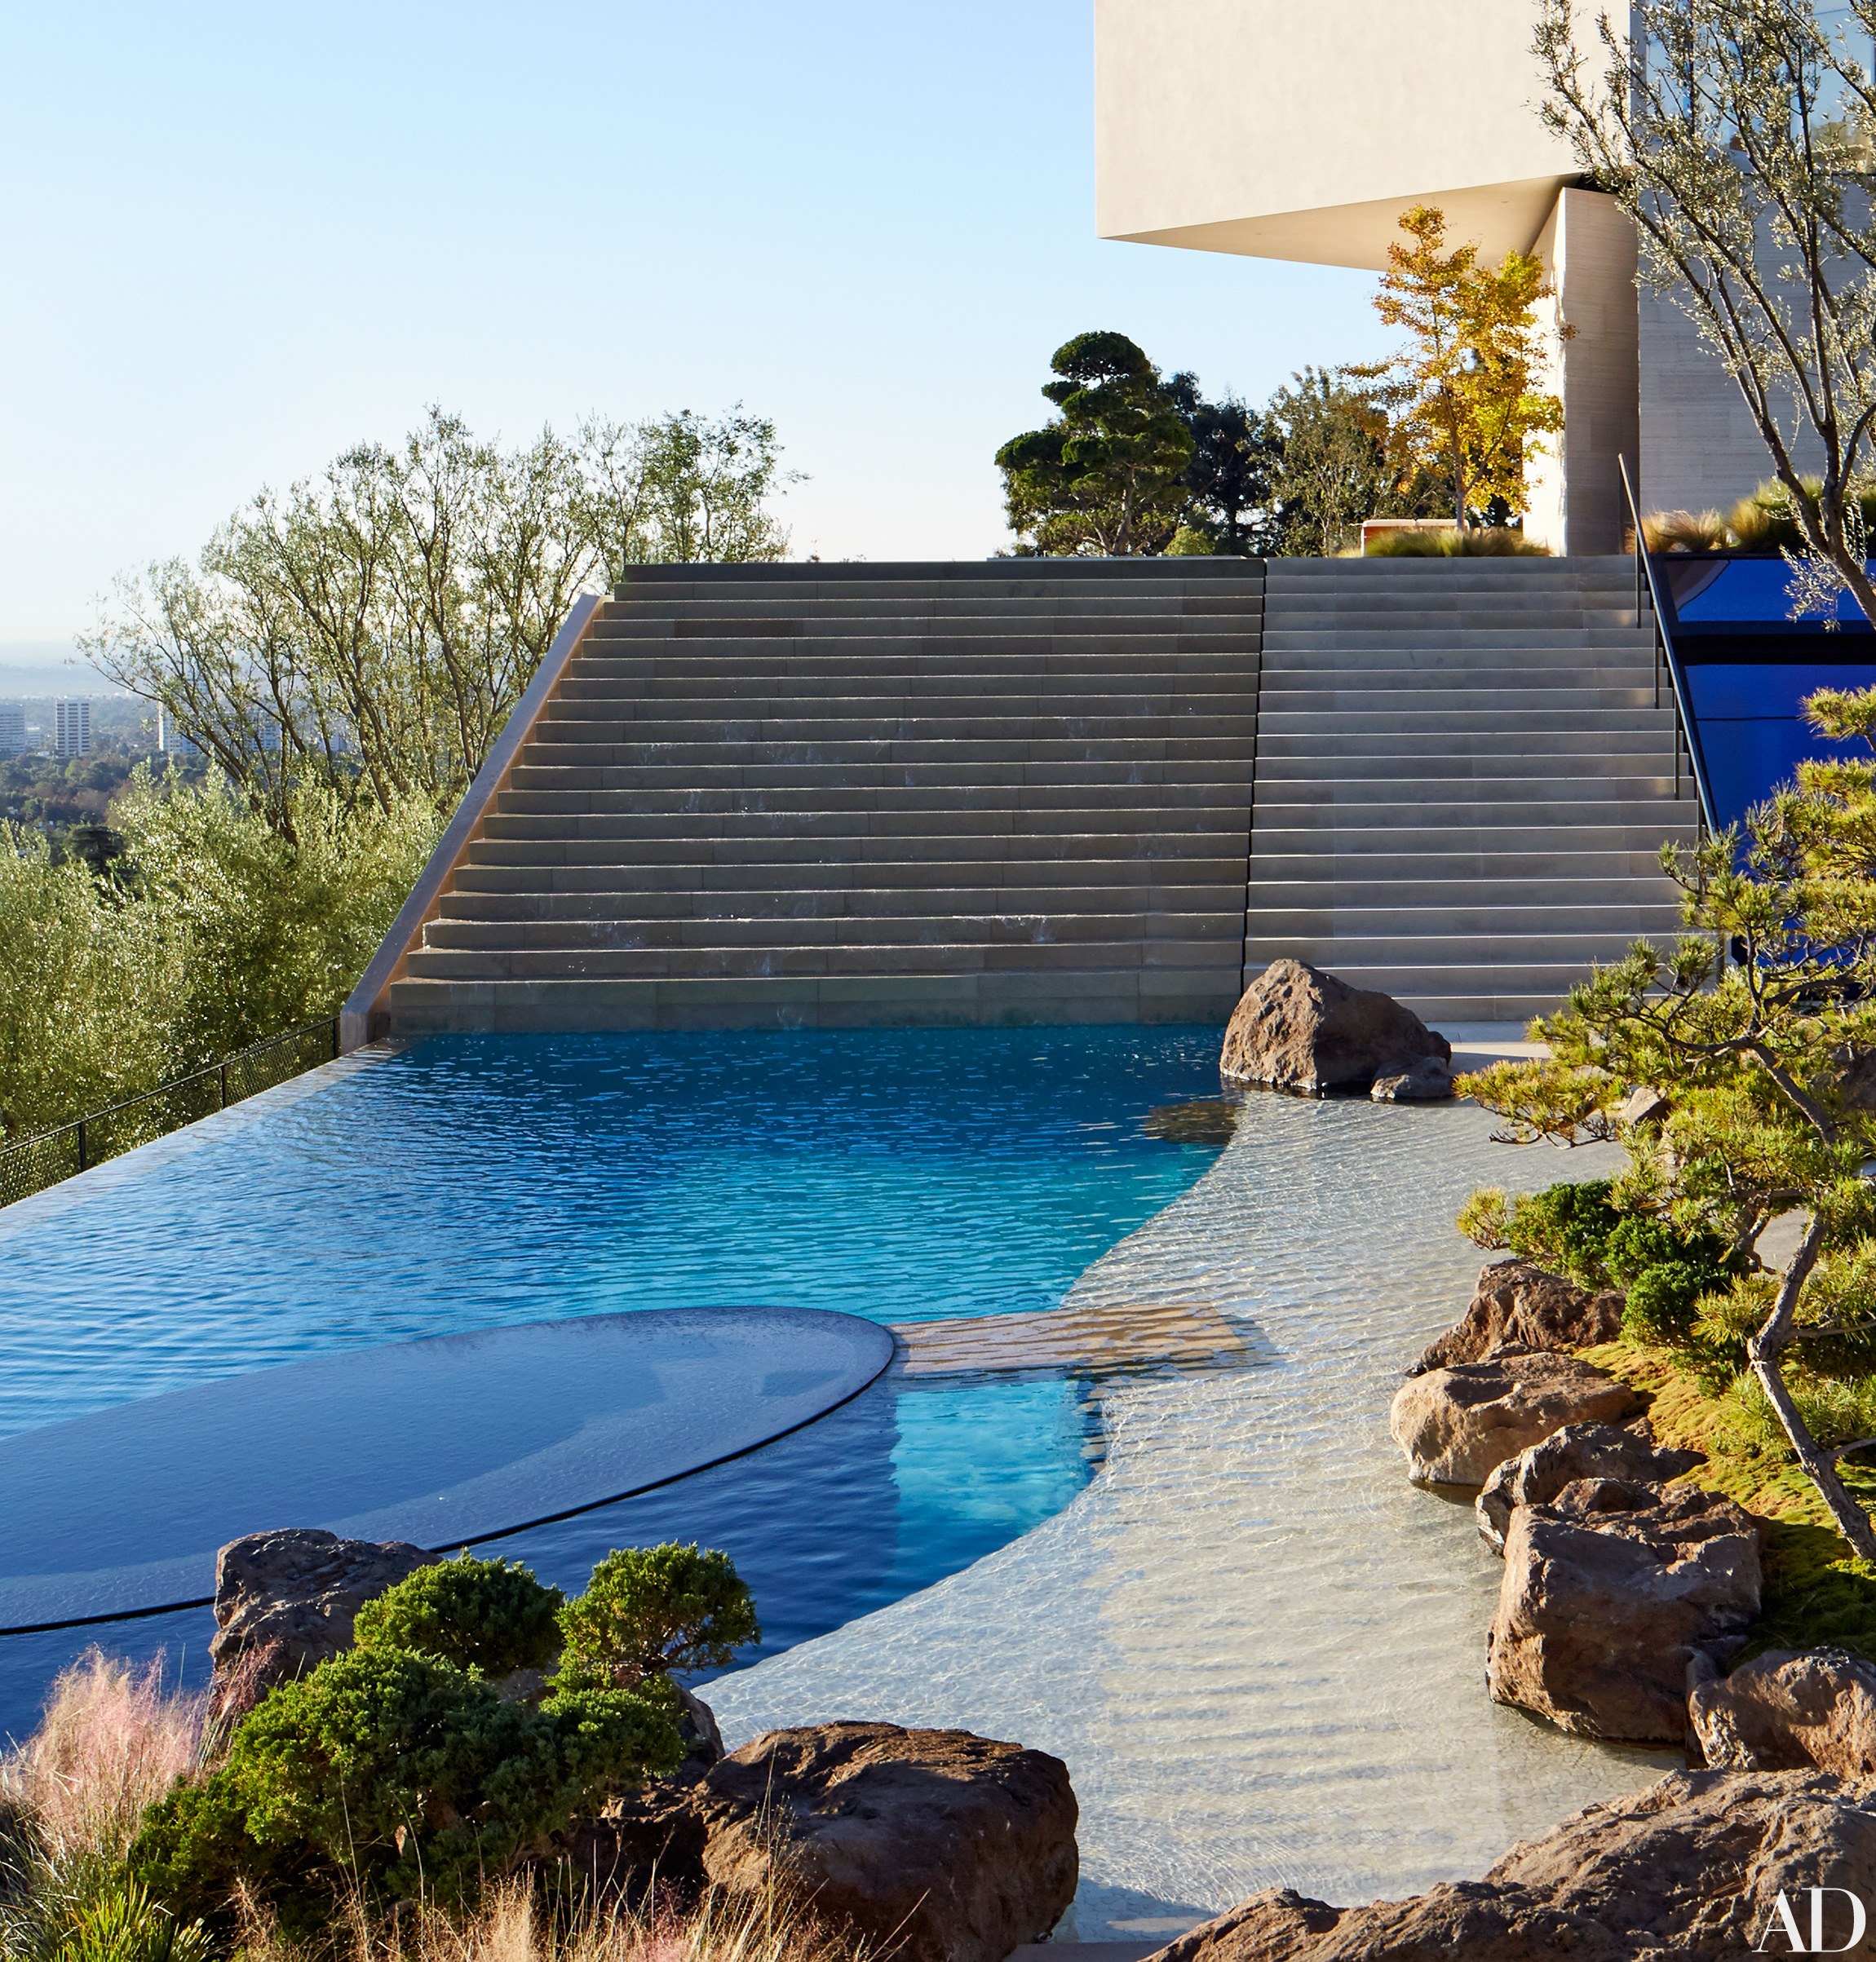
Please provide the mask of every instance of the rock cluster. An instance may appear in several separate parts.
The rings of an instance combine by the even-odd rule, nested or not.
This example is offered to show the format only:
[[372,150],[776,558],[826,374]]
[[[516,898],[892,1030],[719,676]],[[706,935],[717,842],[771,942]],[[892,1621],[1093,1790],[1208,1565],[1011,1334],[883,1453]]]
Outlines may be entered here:
[[712,1885],[730,1894],[765,1898],[772,1887],[806,1900],[822,1922],[909,1962],[1001,1962],[1015,1947],[1046,1935],[1072,1901],[1077,1881],[1077,1807],[1065,1765],[1047,1754],[961,1732],[846,1722],[774,1732],[732,1753],[690,1787],[657,1786],[617,1802],[601,1819],[579,1823],[564,1836],[564,1850],[600,1889],[640,1896],[656,1868],[657,1886],[684,1900]]
[[292,1528],[250,1535],[224,1545],[218,1553],[214,1611],[218,1629],[209,1644],[219,1690],[234,1692],[243,1706],[278,1682],[294,1679],[351,1646],[356,1616],[364,1604],[437,1556],[407,1543],[347,1540],[323,1529]]
[[[1228,1080],[1319,1095],[1334,1089],[1366,1089],[1380,1079],[1406,1078],[1425,1058],[1448,1065],[1452,1052],[1445,1038],[1428,1030],[1418,1017],[1384,993],[1356,988],[1300,961],[1285,959],[1272,963],[1244,992],[1228,1025],[1220,1063],[1221,1074]],[[1422,1087],[1409,1094],[1446,1094]],[[1432,1079],[1423,1072],[1414,1083],[1427,1086]]]
[[1616,1293],[1591,1293],[1524,1261],[1512,1259],[1486,1266],[1480,1274],[1475,1297],[1461,1320],[1427,1346],[1411,1373],[1480,1359],[1509,1343],[1534,1350],[1573,1350],[1613,1341],[1621,1332],[1624,1297]]
[[[1790,1946],[1776,1918],[1781,1891],[1809,1940],[1809,1889],[1821,1884],[1876,1902],[1876,1782],[1812,1772],[1679,1774],[1606,1805],[1593,1805],[1542,1837],[1515,1846],[1479,1881],[1441,1885],[1409,1900],[1338,1909],[1283,1889],[1258,1894],[1158,1951],[1153,1962],[1423,1962],[1445,1955],[1476,1962],[1646,1962],[1669,1955],[1687,1962],[1728,1962],[1759,1950],[1784,1954]],[[1824,1901],[1825,1947],[1866,1955],[1868,1942],[1848,1950],[1852,1908],[1842,1891]]]
[[1488,1685],[1493,1699],[1543,1716],[1564,1730],[1608,1739],[1678,1743],[1686,1733],[1688,1668],[1697,1658],[1716,1664],[1737,1652],[1759,1608],[1761,1573],[1758,1534],[1752,1518],[1725,1496],[1686,1486],[1661,1486],[1611,1478],[1584,1478],[1565,1486],[1548,1504],[1520,1506],[1512,1513],[1504,1545],[1505,1571],[1488,1645]]
[[1480,1534],[1493,1552],[1502,1554],[1511,1516],[1518,1506],[1547,1504],[1573,1481],[1589,1477],[1615,1478],[1659,1484],[1683,1475],[1706,1460],[1700,1452],[1656,1446],[1645,1430],[1600,1423],[1568,1424],[1494,1469],[1475,1502]]
[[1631,1390],[1604,1372],[1573,1356],[1506,1346],[1484,1359],[1437,1368],[1409,1378],[1397,1392],[1390,1412],[1390,1431],[1408,1460],[1409,1478],[1416,1483],[1482,1487],[1499,1465],[1568,1424],[1618,1421],[1635,1410],[1638,1400]]

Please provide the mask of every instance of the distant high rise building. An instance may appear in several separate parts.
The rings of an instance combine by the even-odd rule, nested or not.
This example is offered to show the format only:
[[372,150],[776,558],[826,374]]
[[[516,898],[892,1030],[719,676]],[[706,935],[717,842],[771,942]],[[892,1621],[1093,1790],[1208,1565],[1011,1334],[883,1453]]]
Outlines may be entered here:
[[192,758],[202,753],[197,745],[179,732],[164,709],[159,705],[157,718],[157,749],[166,756]]
[[24,706],[17,705],[0,705],[0,754],[10,755],[21,753],[27,748]]
[[55,753],[61,758],[76,758],[89,753],[91,746],[89,698],[60,700],[55,704],[56,720]]

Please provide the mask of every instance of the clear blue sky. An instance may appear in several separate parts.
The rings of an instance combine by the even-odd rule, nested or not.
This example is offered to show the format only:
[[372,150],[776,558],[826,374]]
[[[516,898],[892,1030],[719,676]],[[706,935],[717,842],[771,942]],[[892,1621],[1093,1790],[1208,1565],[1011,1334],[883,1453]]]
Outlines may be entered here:
[[1096,241],[1092,226],[1091,18],[1088,0],[945,0],[945,4],[514,0],[512,4],[87,5],[0,5],[0,152],[8,192],[0,209],[0,659],[83,629],[113,572],[198,547],[216,521],[259,488],[310,472],[353,440],[396,437],[435,400],[510,440],[596,409],[619,418],[743,403],[775,418],[792,465],[810,474],[785,505],[798,555],[980,558],[1005,540],[993,449],[1048,413],[1038,392],[1052,348],[1087,327],[1128,332],[1160,363],[1260,401],[1295,367],[1378,351],[1368,276]]

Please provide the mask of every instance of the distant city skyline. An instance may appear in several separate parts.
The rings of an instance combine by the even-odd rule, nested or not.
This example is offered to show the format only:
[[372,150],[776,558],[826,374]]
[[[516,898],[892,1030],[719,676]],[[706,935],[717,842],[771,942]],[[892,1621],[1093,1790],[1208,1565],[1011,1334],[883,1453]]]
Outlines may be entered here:
[[0,303],[9,356],[0,378],[0,666],[84,630],[113,576],[201,546],[218,522],[264,484],[285,485],[361,439],[396,440],[435,400],[510,443],[596,410],[620,418],[741,403],[776,420],[790,466],[809,473],[783,503],[797,555],[983,557],[1006,543],[993,449],[1050,413],[1038,393],[1053,347],[1088,327],[1126,331],[1159,363],[1260,403],[1299,365],[1366,357],[1387,347],[1365,274],[1099,241],[1093,232],[1091,24],[1084,0],[964,1],[940,11],[832,3],[780,12],[740,0],[674,10],[647,4],[337,4],[315,15],[183,2],[174,7],[7,6],[0,155],[15,192],[0,215],[10,274]]

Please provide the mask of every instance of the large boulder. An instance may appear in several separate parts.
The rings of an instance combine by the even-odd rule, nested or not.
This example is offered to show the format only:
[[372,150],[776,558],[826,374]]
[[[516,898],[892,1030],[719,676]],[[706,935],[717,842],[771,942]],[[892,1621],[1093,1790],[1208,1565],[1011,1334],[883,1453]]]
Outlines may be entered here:
[[1567,1730],[1617,1741],[1679,1743],[1686,1733],[1688,1668],[1697,1656],[1719,1664],[1737,1652],[1759,1608],[1762,1567],[1754,1519],[1728,1497],[1695,1487],[1592,1477],[1568,1484],[1548,1504],[1519,1507],[1512,1514],[1504,1549],[1506,1567],[1488,1646],[1488,1686],[1493,1699],[1546,1717]]
[[1840,1889],[1823,1898],[1823,1935],[1829,1951],[1865,1958],[1876,1953],[1871,1934],[1849,1947],[1854,1919],[1847,1894],[1876,1903],[1876,1783],[1820,1772],[1745,1774],[1699,1771],[1671,1775],[1643,1790],[1586,1810],[1540,1838],[1516,1845],[1480,1880],[1440,1885],[1414,1898],[1339,1910],[1285,1889],[1262,1893],[1159,1951],[1151,1962],[1427,1962],[1449,1956],[1471,1962],[1730,1962],[1757,1951],[1785,1954],[1791,1946],[1779,1913],[1781,1894],[1807,1947],[1812,1888]]
[[365,1603],[437,1557],[411,1544],[345,1539],[322,1529],[294,1528],[250,1535],[224,1545],[218,1553],[214,1611],[218,1630],[209,1643],[219,1699],[242,1708],[275,1684],[295,1678],[352,1646],[355,1617]]
[[1480,1273],[1476,1296],[1462,1319],[1426,1347],[1411,1373],[1417,1374],[1456,1363],[1476,1361],[1510,1343],[1533,1350],[1567,1350],[1613,1341],[1621,1332],[1624,1298],[1619,1293],[1592,1293],[1528,1262],[1515,1259],[1488,1265]]
[[1825,1649],[1800,1652],[1771,1650],[1745,1663],[1724,1677],[1697,1664],[1688,1696],[1689,1728],[1708,1766],[1732,1770],[1777,1770],[1815,1767],[1856,1777],[1876,1774],[1876,1666],[1842,1650]]
[[771,1733],[726,1757],[690,1787],[666,1785],[626,1796],[560,1836],[561,1850],[601,1889],[640,1898],[655,1867],[659,1893],[681,1902],[713,1886],[732,1897],[767,1898],[776,1890],[800,1902],[831,1932],[909,1962],[1002,1962],[1015,1947],[1046,1935],[1073,1898],[1078,1876],[1076,1803],[1065,1765],[1047,1754],[954,1730],[910,1730],[883,1723],[838,1722]]
[[1497,1467],[1568,1424],[1619,1421],[1635,1409],[1635,1393],[1607,1373],[1574,1357],[1507,1346],[1484,1360],[1439,1368],[1407,1379],[1394,1398],[1390,1414],[1390,1431],[1408,1459],[1409,1477],[1416,1483],[1481,1487]]
[[1701,1452],[1657,1446],[1645,1430],[1596,1423],[1568,1425],[1496,1468],[1488,1478],[1475,1505],[1480,1536],[1493,1552],[1502,1554],[1511,1514],[1518,1506],[1548,1503],[1573,1482],[1586,1477],[1608,1477],[1662,1484],[1696,1468],[1706,1460]]
[[1449,1063],[1452,1049],[1445,1037],[1428,1029],[1418,1017],[1384,993],[1357,988],[1301,961],[1286,959],[1273,962],[1245,992],[1228,1025],[1220,1063],[1221,1073],[1228,1080],[1316,1094],[1334,1089],[1369,1089],[1378,1078],[1407,1074],[1422,1057]]

